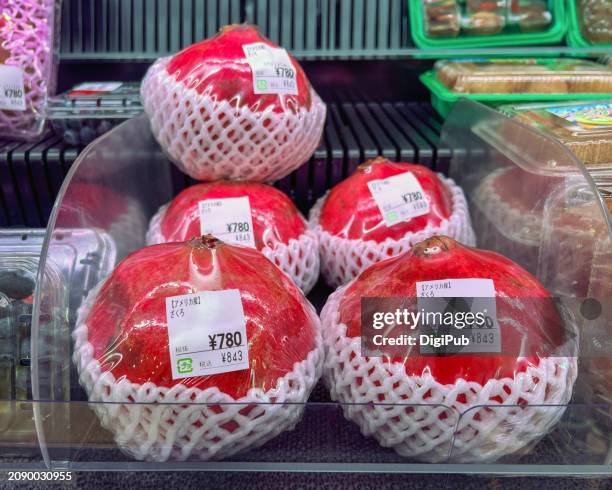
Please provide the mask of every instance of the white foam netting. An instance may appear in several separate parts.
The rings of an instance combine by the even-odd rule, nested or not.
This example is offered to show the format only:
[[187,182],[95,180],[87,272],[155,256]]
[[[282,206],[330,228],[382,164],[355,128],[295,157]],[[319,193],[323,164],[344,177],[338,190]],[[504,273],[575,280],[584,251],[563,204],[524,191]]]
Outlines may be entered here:
[[[316,283],[319,276],[320,263],[317,234],[308,229],[296,239],[290,239],[288,243],[276,243],[273,247],[265,246],[260,252],[290,277],[306,296]],[[162,206],[152,218],[146,236],[147,246],[166,242],[161,232],[161,222],[168,206],[167,204]]]
[[494,171],[485,178],[476,188],[473,194],[473,200],[479,211],[482,212],[494,229],[493,233],[501,234],[513,241],[526,245],[539,245],[542,226],[542,217],[533,212],[514,208],[500,199],[498,192],[494,189],[494,183],[509,169],[505,167]]
[[416,233],[409,232],[399,240],[388,238],[382,242],[371,240],[349,239],[335,236],[324,230],[319,223],[320,213],[327,194],[320,198],[311,210],[309,216],[310,228],[318,234],[322,274],[328,284],[333,287],[344,284],[358,276],[364,269],[377,262],[410,250],[414,245],[426,239],[436,235],[446,235],[468,246],[475,246],[476,242],[464,193],[460,187],[455,184],[453,180],[438,174],[443,183],[450,189],[452,196],[452,212],[450,218],[444,221],[438,226],[430,226]]
[[311,109],[300,108],[295,112],[288,110],[276,114],[271,107],[259,112],[243,106],[236,109],[228,100],[219,100],[186,87],[183,82],[177,82],[174,75],[169,74],[166,69],[170,57],[158,59],[151,67],[143,80],[141,91],[144,109],[149,118],[153,134],[171,160],[184,172],[195,179],[209,181],[224,179],[236,179],[272,182],[284,177],[309,159],[316,148],[322,135],[327,108],[315,91],[311,88]]
[[[260,446],[284,431],[293,429],[302,416],[304,405],[321,374],[323,358],[323,347],[319,324],[314,348],[303,361],[295,363],[292,371],[277,380],[276,386],[266,391],[252,387],[245,396],[235,399],[216,388],[198,389],[179,384],[171,388],[157,386],[152,383],[137,384],[125,379],[116,379],[111,372],[102,372],[100,363],[93,357],[93,346],[88,341],[88,327],[85,322],[103,282],[90,292],[79,311],[73,336],[75,343],[73,359],[78,369],[80,383],[87,392],[91,406],[99,418],[102,426],[113,433],[117,444],[122,450],[137,459],[150,461],[183,460],[194,458],[205,460],[226,458],[240,451]],[[319,322],[313,308],[312,316]]]
[[[339,289],[330,296],[321,314],[325,351],[324,379],[330,389],[332,400],[343,403],[345,417],[357,423],[364,435],[374,437],[382,446],[392,448],[401,455],[428,462],[442,462],[452,458],[452,462],[489,462],[516,451],[545,434],[561,417],[570,398],[577,373],[577,357],[542,358],[540,362],[514,377],[491,380],[484,385],[459,379],[453,384],[440,384],[431,375],[407,376],[403,363],[391,362],[382,357],[362,358],[360,337],[346,338],[346,324],[339,323],[339,306],[346,286]],[[523,399],[528,405],[516,406]]]

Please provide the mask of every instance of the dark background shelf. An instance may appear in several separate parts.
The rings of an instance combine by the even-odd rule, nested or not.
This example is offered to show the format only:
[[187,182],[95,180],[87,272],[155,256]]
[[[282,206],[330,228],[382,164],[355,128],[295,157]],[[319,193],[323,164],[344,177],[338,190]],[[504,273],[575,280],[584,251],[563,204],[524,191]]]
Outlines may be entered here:
[[[325,191],[353,172],[358,165],[367,159],[382,155],[393,160],[421,163],[439,171],[446,171],[450,158],[450,151],[440,146],[440,135],[441,121],[429,104],[405,102],[333,102],[328,105],[328,113],[323,140],[308,163],[275,184],[291,196],[304,214]],[[53,205],[66,174],[82,148],[68,146],[55,136],[48,136],[36,142],[26,143],[0,141],[0,226],[45,227]],[[173,181],[177,192],[194,182],[173,168]]]

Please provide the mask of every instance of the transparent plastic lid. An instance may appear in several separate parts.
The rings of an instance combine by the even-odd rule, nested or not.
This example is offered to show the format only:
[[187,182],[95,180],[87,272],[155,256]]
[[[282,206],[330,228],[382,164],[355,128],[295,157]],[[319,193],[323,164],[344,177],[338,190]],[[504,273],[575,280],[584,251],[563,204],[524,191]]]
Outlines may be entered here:
[[49,99],[49,120],[91,117],[100,118],[111,118],[128,119],[142,112],[142,106],[139,92],[140,88],[140,83],[108,82],[87,82],[75,86],[70,90],[58,96]]
[[612,165],[612,100],[602,100],[589,102],[547,103],[526,104],[502,106],[500,110],[506,113],[519,122],[535,128],[558,140],[569,148],[580,159],[587,165],[607,166]]
[[513,59],[497,60],[478,59],[465,61],[453,60],[441,60],[435,63],[435,69],[438,80],[455,92],[464,93],[556,93],[560,94],[575,93],[612,93],[612,68],[586,60],[564,59],[529,59],[517,60]]

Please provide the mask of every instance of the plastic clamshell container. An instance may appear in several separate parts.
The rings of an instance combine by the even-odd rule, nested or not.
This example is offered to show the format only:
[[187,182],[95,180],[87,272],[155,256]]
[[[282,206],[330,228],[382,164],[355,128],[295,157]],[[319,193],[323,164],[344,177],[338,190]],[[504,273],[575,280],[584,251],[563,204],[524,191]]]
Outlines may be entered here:
[[462,33],[454,37],[432,37],[427,34],[423,4],[423,0],[409,0],[411,34],[415,44],[421,48],[472,48],[533,45],[544,44],[554,44],[561,41],[566,31],[566,14],[563,0],[552,0],[548,2],[552,17],[549,28],[541,31],[523,32],[517,27],[503,30],[497,34],[470,35]]
[[[605,47],[612,47],[612,43],[593,42],[585,37],[581,28],[581,18],[582,13],[579,6],[580,0],[567,0],[567,35],[566,37],[568,45],[574,47],[583,48],[592,46]],[[612,24],[612,13],[609,13],[610,21]],[[612,34],[608,34],[608,36],[612,36]],[[603,2],[606,0],[600,0]]]
[[[61,403],[69,413],[67,422],[59,416],[58,406],[39,396],[34,413],[39,435],[41,457],[28,463],[32,468],[93,469],[186,469],[235,471],[265,467],[271,471],[307,471],[434,472],[548,474],[612,474],[611,439],[612,402],[604,398],[606,386],[597,383],[588,367],[589,352],[584,351],[573,399],[554,428],[517,453],[506,456],[494,464],[458,464],[461,451],[452,436],[439,447],[448,456],[440,463],[423,463],[403,457],[360,433],[359,428],[342,417],[350,405],[330,402],[322,385],[316,388],[308,402],[301,405],[302,415],[293,431],[284,432],[262,446],[236,454],[220,463],[195,459],[177,460],[161,458],[157,461],[139,460],[127,445],[104,429],[96,413],[113,411],[142,428],[172,412],[175,403],[105,403],[88,399],[75,378],[71,376],[71,400]],[[452,151],[450,175],[466,190],[480,247],[505,253],[537,276],[553,292],[563,291],[568,304],[578,316],[580,301],[595,284],[601,284],[610,272],[592,257],[605,257],[610,250],[609,220],[591,180],[572,154],[561,144],[479,104],[461,100],[445,124],[441,138]],[[146,225],[159,206],[172,198],[171,165],[153,139],[145,116],[140,116],[123,123],[86,148],[75,163],[52,214],[41,259],[42,272],[55,261],[57,243],[81,247],[61,230],[66,228],[103,231],[116,245],[116,262],[145,244]],[[485,214],[486,209],[497,209],[495,196],[476,199],[477,191],[493,172],[515,168],[525,174],[512,185],[525,185],[536,173],[542,181],[534,201],[525,203],[525,212],[536,216],[528,247],[506,250],[515,222],[500,215]],[[511,153],[481,134],[480,127],[497,128],[503,123],[523,126],[529,149],[538,144],[548,148],[549,159],[558,163],[549,167],[518,166],[506,153]],[[574,247],[582,258],[592,258],[586,268],[584,262],[567,264],[567,257],[557,254],[555,221],[574,211],[578,205],[592,207],[591,224],[601,231],[597,238],[579,229],[573,235],[563,228],[566,247]],[[55,288],[43,273],[36,289],[32,345],[44,342],[40,301]],[[140,447],[158,454],[169,454],[175,441],[169,425],[163,431],[169,438],[153,439]],[[607,341],[586,318],[580,317],[583,339]],[[44,393],[44,383],[40,378],[40,360],[33,356],[33,392]],[[459,430],[471,414],[449,412],[448,423]],[[486,409],[495,412],[516,410],[515,406],[490,405]],[[431,413],[443,407],[429,404],[410,408]],[[215,409],[243,410],[243,405],[223,407],[215,400]],[[558,167],[575,169],[561,176],[552,170]],[[48,305],[60,311],[68,311],[65,302]],[[201,410],[193,402],[181,401],[179,406]],[[558,413],[559,406],[543,406],[542,410]],[[550,275],[548,270],[565,270],[561,277]],[[598,321],[610,321],[609,313]],[[56,428],[66,423],[63,432]],[[509,426],[510,432],[520,427]]]
[[612,167],[612,99],[588,102],[548,103],[526,104],[502,106],[498,109],[507,114],[515,120],[535,128],[558,140],[566,146],[587,166],[597,166]]
[[122,122],[141,113],[143,109],[139,91],[140,83],[115,83],[113,90],[82,90],[77,86],[62,95],[49,99],[48,119],[54,132],[70,145],[86,145]]
[[[38,360],[38,395],[47,401],[64,402],[70,399],[70,371],[65,368],[70,362],[70,344],[67,338],[69,325],[73,319],[86,291],[114,264],[114,247],[99,233],[92,230],[64,230],[63,234],[71,243],[64,244],[60,241],[53,246],[53,261],[47,262],[44,272],[44,282],[51,286],[45,293],[38,304],[39,331],[40,341],[32,350],[31,339],[31,327],[33,311],[33,298],[38,278],[40,257],[45,235],[45,229],[0,229],[0,380],[0,441],[6,454],[24,455],[37,447],[38,442],[34,420],[32,399],[31,360],[34,354]],[[66,405],[59,404],[55,413],[56,428],[64,429],[68,414]],[[60,304],[68,306],[64,312],[54,307]]]
[[437,62],[434,69],[423,74],[420,78],[431,92],[432,105],[444,118],[448,115],[457,101],[463,97],[494,106],[513,103],[530,102],[595,100],[612,97],[612,68],[584,60],[535,59],[525,60],[489,60],[480,59],[468,61],[441,60]]
[[[32,406],[26,401],[32,398],[30,371],[31,358],[30,353],[30,330],[32,314],[32,299],[36,282],[40,252],[45,230],[0,230],[0,400],[15,400],[13,408],[3,403],[0,409],[0,439],[4,445],[9,444],[31,443],[37,441],[32,422]],[[62,284],[56,282],[54,290],[57,294],[62,294]]]

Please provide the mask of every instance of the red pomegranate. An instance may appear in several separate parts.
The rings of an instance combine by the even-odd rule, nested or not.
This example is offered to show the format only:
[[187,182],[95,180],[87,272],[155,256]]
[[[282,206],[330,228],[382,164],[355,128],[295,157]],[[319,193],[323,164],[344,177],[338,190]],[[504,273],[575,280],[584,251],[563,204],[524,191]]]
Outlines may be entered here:
[[[453,439],[453,459],[457,461],[491,461],[518,449],[547,431],[563,412],[563,408],[552,408],[545,405],[565,405],[569,402],[576,374],[576,358],[566,356],[573,344],[565,334],[563,322],[547,290],[524,269],[499,254],[467,247],[447,237],[436,236],[417,244],[408,252],[369,267],[347,286],[332,294],[322,312],[322,321],[327,354],[325,372],[333,399],[352,405],[344,410],[347,417],[358,423],[365,434],[374,436],[385,446],[390,446],[403,455],[429,461],[446,460]],[[365,357],[361,355],[361,298],[403,298],[405,306],[417,312],[417,282],[483,278],[493,281],[502,353],[421,354],[419,344],[406,347],[401,356]],[[461,415],[461,423],[455,432],[455,424]],[[369,403],[384,404],[371,409]],[[388,404],[403,404],[390,409]],[[405,405],[428,406],[424,409]]]
[[[218,181],[213,183],[198,184],[185,189],[169,204],[162,207],[152,220],[147,237],[147,243],[152,244],[173,241],[184,241],[199,235],[201,231],[199,203],[206,200],[247,197],[253,227],[252,232],[255,247],[289,275],[306,294],[315,284],[319,274],[319,263],[317,239],[315,234],[307,229],[305,220],[287,195],[273,187],[263,184],[251,182]],[[227,240],[226,236],[221,236],[222,239]]]
[[[261,443],[294,424],[299,416],[299,407],[270,408],[273,420],[261,416],[268,408],[254,407],[254,403],[305,402],[317,379],[321,349],[318,319],[314,310],[290,279],[259,252],[251,248],[228,245],[210,236],[201,236],[185,242],[161,244],[144,248],[126,257],[103,284],[91,293],[77,320],[75,356],[81,382],[92,401],[112,401],[127,404],[126,410],[101,414],[102,421],[114,432],[128,451],[139,459],[159,460],[197,456],[205,459],[223,457],[250,446]],[[249,369],[186,378],[172,376],[166,298],[204,291],[217,291],[238,289],[247,327]],[[159,402],[181,402],[162,417],[136,427],[128,427],[129,403],[147,402],[151,411],[159,410],[153,405]],[[245,402],[239,413],[226,403]],[[154,444],[144,447],[138,444],[143,438],[156,440]],[[258,419],[265,420],[266,427],[258,427]],[[189,406],[191,402],[209,405]]]
[[[436,234],[448,234],[467,244],[473,244],[474,238],[470,225],[465,196],[452,180],[440,176],[422,165],[406,163],[393,163],[382,157],[378,157],[359,166],[355,173],[334,187],[311,211],[311,225],[317,229],[319,236],[323,274],[330,285],[335,286],[345,283],[357,276],[362,270],[371,264],[410,249],[413,244]],[[413,195],[420,194],[421,209],[412,212],[408,218],[391,223],[383,217],[380,206],[371,189],[372,182],[384,182],[404,174],[413,176],[412,183],[407,180],[384,192],[394,193],[400,198],[402,192],[409,192]]]
[[[192,177],[201,180],[217,180],[222,178],[273,181],[286,175],[306,161],[317,146],[322,133],[326,110],[325,106],[311,86],[301,67],[290,55],[259,33],[255,27],[247,24],[236,24],[223,27],[217,35],[188,47],[173,57],[160,59],[151,67],[143,81],[142,96],[145,111],[149,117],[153,133],[170,158],[184,171]],[[260,78],[255,72],[269,74],[267,79]],[[273,85],[281,72],[281,85]]]

